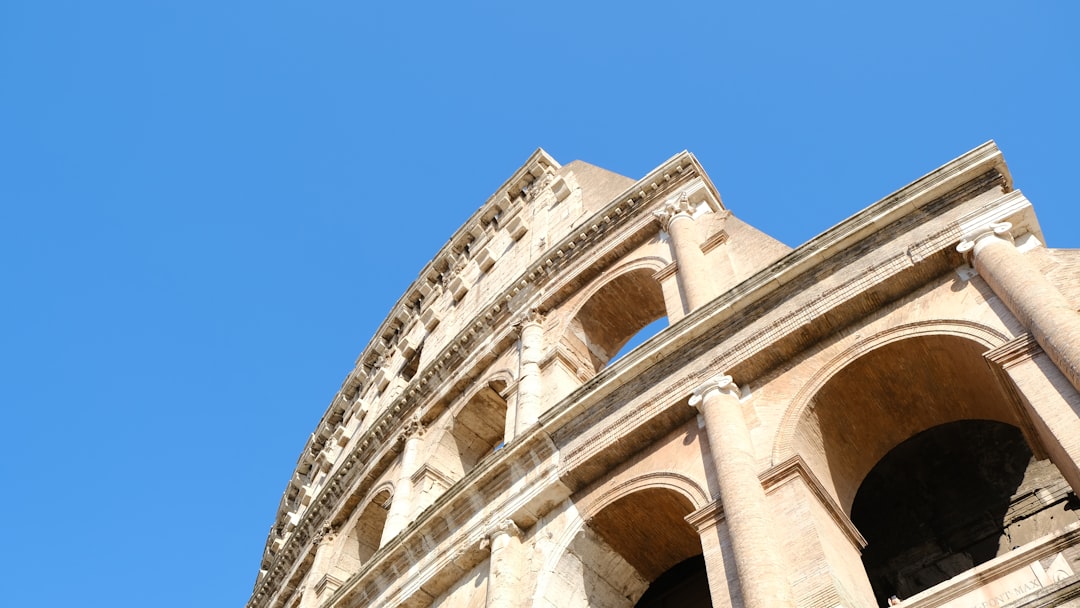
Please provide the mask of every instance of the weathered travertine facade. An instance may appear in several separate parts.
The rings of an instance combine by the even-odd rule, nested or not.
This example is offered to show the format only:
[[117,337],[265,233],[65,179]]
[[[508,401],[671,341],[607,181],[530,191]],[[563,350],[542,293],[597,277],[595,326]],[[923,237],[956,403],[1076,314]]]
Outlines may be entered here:
[[[692,154],[677,155],[637,182],[584,163],[561,165],[539,150],[461,227],[389,313],[313,434],[285,491],[248,608],[399,606],[576,608],[582,606],[864,607],[886,605],[894,593],[905,607],[1080,606],[1080,533],[1074,491],[1080,484],[1080,252],[1046,248],[1032,206],[1014,186],[999,149],[988,142],[792,250],[733,216]],[[641,328],[666,317],[668,327],[619,359],[612,358]]]

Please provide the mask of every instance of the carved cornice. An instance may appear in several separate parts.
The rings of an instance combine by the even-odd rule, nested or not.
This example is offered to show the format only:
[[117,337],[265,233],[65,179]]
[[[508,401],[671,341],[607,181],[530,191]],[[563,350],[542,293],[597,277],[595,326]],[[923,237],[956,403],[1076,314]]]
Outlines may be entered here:
[[[503,225],[521,209],[523,200],[522,192],[527,189],[541,176],[548,176],[561,166],[542,149],[538,149],[451,237],[448,245],[433,258],[421,271],[418,278],[405,292],[375,333],[371,341],[357,359],[357,369],[361,371],[370,357],[369,353],[392,347],[398,333],[393,327],[406,324],[401,318],[409,319],[423,311],[425,301],[431,300],[433,295],[438,295],[440,286],[449,281],[450,275],[460,270],[472,255],[461,255],[465,249],[479,249],[496,225],[501,214]],[[355,390],[355,385],[348,390]]]
[[[532,308],[519,302],[518,294],[530,286],[538,290],[572,262],[588,254],[593,247],[602,242],[615,230],[632,222],[647,209],[647,202],[686,181],[698,177],[708,181],[696,158],[683,151],[641,180],[593,216],[592,220],[548,249],[546,254],[527,268],[517,281],[478,310],[474,322],[462,330],[426,367],[419,371],[400,396],[381,413],[355,449],[342,460],[331,483],[326,486],[308,509],[304,511],[293,535],[287,538],[281,551],[277,553],[265,576],[258,580],[248,608],[264,607],[270,590],[276,588],[299,554],[298,539],[310,537],[311,521],[323,519],[338,501],[342,487],[348,486],[358,474],[357,464],[369,461],[372,442],[383,440],[389,430],[400,424],[400,415],[414,412],[422,400],[447,381],[446,372],[460,372],[467,367],[461,364],[470,354],[472,345],[499,331],[512,317],[512,311]],[[367,351],[358,360],[368,357]]]
[[[465,377],[470,371],[462,365],[480,339],[506,330],[511,311],[530,305],[520,292],[541,293],[544,286],[613,232],[640,217],[648,202],[669,192],[693,176],[708,180],[693,157],[684,152],[663,165],[598,213],[581,230],[556,243],[521,275],[520,280],[481,307],[474,323],[463,330],[407,386],[402,396],[385,408],[333,473],[331,480],[303,514],[295,530],[269,565],[267,574],[257,582],[249,607],[263,607],[293,566],[312,530],[340,501],[342,489],[354,483],[381,444],[422,401],[441,387]],[[655,342],[649,353],[633,353],[586,384],[541,419],[550,421],[568,407],[570,397],[576,400],[574,409],[584,407],[613,390],[603,384],[632,364],[643,365],[645,355],[672,349],[671,343],[687,340],[687,335],[703,335],[702,323],[714,327],[728,322],[735,313],[732,302],[751,305],[798,278],[866,236],[940,199],[968,200],[971,192],[984,192],[988,184],[1008,184],[1007,171],[994,144],[987,144],[938,170],[848,220],[789,254],[780,262],[754,276],[677,324],[666,339]],[[821,294],[813,307],[805,307],[777,320],[770,328],[740,342],[707,365],[712,369],[734,369],[734,365],[751,357],[778,338],[796,331],[832,306],[870,289],[875,283],[946,247],[961,237],[956,225],[895,257],[867,268],[863,275],[839,288]],[[679,390],[688,390],[680,383]]]

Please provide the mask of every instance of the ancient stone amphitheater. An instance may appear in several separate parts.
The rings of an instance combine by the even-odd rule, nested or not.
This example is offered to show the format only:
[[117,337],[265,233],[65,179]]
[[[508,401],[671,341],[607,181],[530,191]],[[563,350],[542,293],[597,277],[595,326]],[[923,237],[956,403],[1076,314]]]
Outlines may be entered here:
[[[393,307],[321,419],[289,480],[267,542],[249,608],[405,606],[574,608],[582,606],[917,607],[1059,606],[1080,604],[1075,562],[1080,554],[1076,490],[1080,485],[1080,252],[1046,247],[1032,205],[1014,185],[999,149],[989,142],[893,193],[793,250],[733,216],[693,155],[681,152],[638,181],[577,161],[562,166],[541,149],[468,219]],[[636,334],[660,321],[664,329],[617,357]]]

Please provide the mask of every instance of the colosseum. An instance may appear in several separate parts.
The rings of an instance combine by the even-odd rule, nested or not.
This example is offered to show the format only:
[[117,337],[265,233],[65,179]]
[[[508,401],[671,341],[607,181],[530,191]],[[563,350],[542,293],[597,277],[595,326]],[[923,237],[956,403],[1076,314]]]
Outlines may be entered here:
[[1047,248],[1032,205],[1013,184],[1001,151],[990,141],[918,179],[793,250],[742,221],[728,209],[693,154],[681,152],[637,181],[576,160],[564,166],[539,149],[458,229],[397,302],[359,357],[302,451],[271,528],[248,608],[461,607],[866,607],[883,606],[979,608],[1080,605],[1080,521],[1080,315],[1080,251]]

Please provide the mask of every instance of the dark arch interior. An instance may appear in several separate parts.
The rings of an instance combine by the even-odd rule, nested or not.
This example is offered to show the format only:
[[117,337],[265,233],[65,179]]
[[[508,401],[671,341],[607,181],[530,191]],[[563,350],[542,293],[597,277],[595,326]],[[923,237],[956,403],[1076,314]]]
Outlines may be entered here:
[[712,606],[708,582],[704,555],[697,555],[680,562],[659,576],[649,587],[636,604],[636,608],[708,608]]
[[915,435],[886,454],[864,479],[853,502],[851,519],[869,542],[863,553],[864,566],[878,601],[883,605],[891,594],[904,599],[1077,520],[1069,500],[1069,488],[1052,462],[1035,460],[1020,430],[1011,425],[987,420],[967,420],[943,424]]
[[[588,530],[597,537],[597,543],[623,559],[617,560],[593,558],[593,567],[605,562],[604,571],[617,562],[622,562],[636,573],[638,580],[650,581],[650,586],[644,590],[636,605],[648,607],[671,606],[687,607],[710,606],[708,585],[705,573],[700,536],[684,519],[693,509],[692,503],[683,495],[665,488],[646,488],[622,497],[608,505],[589,519]],[[633,605],[634,594],[626,594],[615,604],[609,604],[600,598],[597,605]]]
[[842,508],[850,509],[859,485],[873,467],[903,441],[927,429],[958,420],[995,420],[1015,425],[1016,415],[997,379],[983,357],[986,347],[968,339],[945,335],[923,335],[892,342],[862,355],[833,376],[817,394],[808,414],[800,424],[799,435],[806,443],[802,451],[812,459],[819,453],[827,460],[826,468]]
[[592,518],[589,525],[609,546],[617,552],[646,580],[653,581],[671,567],[689,557],[701,553],[700,538],[684,519],[693,510],[689,499],[667,489],[647,488],[628,495],[607,506]]

